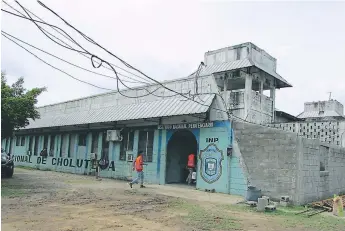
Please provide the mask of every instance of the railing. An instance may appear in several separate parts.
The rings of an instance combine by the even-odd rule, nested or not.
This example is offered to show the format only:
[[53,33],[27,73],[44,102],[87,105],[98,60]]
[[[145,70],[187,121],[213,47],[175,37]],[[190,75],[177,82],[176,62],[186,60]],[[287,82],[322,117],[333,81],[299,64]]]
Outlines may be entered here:
[[[272,114],[273,106],[273,100],[269,97],[259,93],[255,91],[252,91],[252,96],[251,109],[257,111],[262,111],[263,113],[271,115]],[[240,109],[244,108],[245,101],[245,97],[244,90],[237,90],[235,91],[227,91],[226,97],[229,109]]]

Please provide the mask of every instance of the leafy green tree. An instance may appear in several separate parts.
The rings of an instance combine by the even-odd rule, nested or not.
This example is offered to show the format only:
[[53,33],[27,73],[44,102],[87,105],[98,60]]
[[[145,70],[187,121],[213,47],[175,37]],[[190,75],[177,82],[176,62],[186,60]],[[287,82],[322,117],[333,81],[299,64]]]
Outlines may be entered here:
[[26,90],[23,86],[25,78],[21,77],[11,86],[7,84],[6,75],[4,72],[1,72],[1,139],[13,136],[12,135],[14,130],[27,126],[30,118],[35,120],[39,118],[39,112],[36,110],[35,105],[37,102],[37,98],[42,92],[46,91],[46,87],[40,88],[34,88],[30,90]]

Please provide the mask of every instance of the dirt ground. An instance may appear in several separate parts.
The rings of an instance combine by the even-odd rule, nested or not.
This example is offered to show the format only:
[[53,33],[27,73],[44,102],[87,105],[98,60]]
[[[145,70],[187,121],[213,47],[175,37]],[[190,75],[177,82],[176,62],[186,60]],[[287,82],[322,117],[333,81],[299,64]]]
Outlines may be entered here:
[[131,190],[126,182],[107,179],[96,181],[94,177],[46,171],[41,171],[16,168],[12,179],[2,179],[1,212],[2,230],[11,231],[17,230],[68,231],[101,230],[105,231],[112,230],[235,230],[266,231],[270,230],[297,231],[345,230],[345,220],[323,215],[316,215],[310,218],[295,215],[295,211],[291,209],[279,209],[275,212],[269,213],[259,213],[250,208],[235,204],[243,199],[239,197],[214,193],[201,192],[187,187],[173,186],[148,185],[146,189],[141,189],[136,185]]

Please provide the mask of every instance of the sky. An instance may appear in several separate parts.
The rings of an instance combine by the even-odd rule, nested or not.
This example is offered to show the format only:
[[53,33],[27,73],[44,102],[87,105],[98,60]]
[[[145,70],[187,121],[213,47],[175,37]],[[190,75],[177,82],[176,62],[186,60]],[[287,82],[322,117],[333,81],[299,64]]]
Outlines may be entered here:
[[[77,28],[109,50],[153,78],[160,81],[187,76],[196,70],[205,52],[246,42],[252,42],[277,59],[277,72],[294,87],[277,90],[276,97],[276,108],[291,114],[296,115],[302,112],[304,102],[327,100],[331,91],[332,97],[345,105],[345,76],[344,72],[345,58],[345,2],[270,2],[196,1],[176,0],[172,1],[130,0],[119,1],[101,0],[96,1],[76,0],[72,1],[64,0],[43,0],[42,2],[55,11]],[[38,106],[61,102],[104,92],[106,91],[79,82],[48,66],[5,38],[1,36],[1,70],[6,72],[8,81],[13,82],[20,76],[24,77],[26,89],[45,86],[48,90],[39,97]],[[47,38],[32,22],[1,12],[1,26],[2,30],[27,42],[73,63],[103,74],[112,75],[110,71],[102,68],[94,69],[90,61],[77,53],[61,47]],[[19,1],[21,4],[48,22],[64,29],[92,52],[115,64],[124,66],[116,59],[82,38],[51,13],[32,0]],[[116,81],[80,70],[30,48],[30,50],[46,61],[78,78],[104,88],[116,89]],[[21,8],[13,1],[6,1],[18,10]],[[60,35],[48,27],[44,27],[52,34]],[[3,2],[1,8],[11,11]]]

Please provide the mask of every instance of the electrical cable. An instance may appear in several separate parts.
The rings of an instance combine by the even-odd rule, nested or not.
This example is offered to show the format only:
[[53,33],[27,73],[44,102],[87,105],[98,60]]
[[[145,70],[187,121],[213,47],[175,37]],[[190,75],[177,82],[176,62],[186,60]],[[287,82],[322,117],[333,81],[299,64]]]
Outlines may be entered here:
[[[91,57],[96,58],[107,64],[114,72],[117,78],[117,83],[120,82],[121,84],[129,89],[133,90],[133,88],[131,88],[125,84],[123,82],[118,76],[117,73],[110,63],[90,53],[83,48],[87,53],[85,53],[91,55]],[[31,18],[31,17],[29,18],[15,14],[11,12],[1,9],[3,11],[12,15],[32,21],[36,24],[35,22],[36,22],[48,25],[49,26],[60,29],[62,31],[70,37],[65,31],[58,27],[45,22],[38,21]],[[138,90],[145,90],[149,93],[148,94],[134,97],[124,95],[120,90],[118,85],[117,88],[117,89],[122,96],[129,98],[138,98],[147,96],[158,90],[161,87],[159,87],[151,92],[149,91],[145,88],[135,88]],[[68,49],[76,51],[79,53],[77,50],[70,48]],[[92,58],[91,60],[92,64],[94,61]],[[93,63],[92,65],[95,67],[95,66]],[[24,11],[26,10],[24,9],[23,9]],[[57,43],[58,44],[60,45],[61,44]],[[159,96],[157,97],[162,97],[160,96]],[[45,35],[47,36],[46,33]],[[53,39],[52,41],[54,41]],[[63,47],[65,47],[64,45]]]
[[[101,65],[100,63],[100,65],[96,67],[94,64],[94,62],[93,58],[97,58],[97,59],[101,60],[101,64],[103,62],[107,64],[114,72],[117,77],[117,81],[121,83],[122,85],[131,90],[135,90],[123,83],[121,79],[120,80],[117,74],[117,73],[110,63],[92,54],[78,44],[79,48],[80,47],[91,56],[91,60],[92,64],[95,68],[99,68]],[[143,89],[147,91],[148,93],[149,94],[134,97],[125,95],[120,91],[118,86],[117,86],[119,93],[124,96],[130,98],[135,98],[144,97],[149,95],[156,91],[162,87],[159,87],[151,92],[149,91],[145,88],[136,88],[136,90]],[[27,13],[30,18],[31,19],[25,18],[34,22],[37,27],[39,27],[36,22],[40,22],[31,18],[31,17],[26,10],[26,8],[21,5],[17,0],[16,3]],[[166,96],[161,96],[153,94],[154,95],[158,97],[172,97],[176,95]],[[177,95],[181,95],[185,96],[186,95],[177,92],[176,96]],[[160,84],[162,86],[165,88],[166,88],[164,85]],[[62,31],[63,31],[60,27],[59,29]],[[63,33],[67,34],[66,32]],[[128,66],[129,64],[125,65]],[[85,35],[82,36],[85,37]],[[88,41],[90,41],[89,38]],[[61,45],[58,43],[57,43],[57,44]],[[45,33],[44,34],[47,36]],[[73,41],[76,43],[74,40]]]
[[[60,28],[59,29],[69,36],[74,42],[76,44],[86,52],[87,54],[91,55],[91,62],[94,68],[99,68],[102,64],[103,62],[107,63],[109,67],[113,70],[117,78],[117,86],[119,82],[124,86],[129,89],[133,90],[133,88],[131,88],[125,84],[124,83],[118,76],[116,71],[115,70],[109,63],[93,54],[92,54],[76,42],[64,31]],[[36,20],[33,19],[22,5],[17,1],[16,2],[27,14],[30,18],[29,20],[30,20],[35,23],[36,26],[48,37],[49,37],[47,34],[42,31],[38,25],[37,26]],[[159,89],[161,87],[159,87],[151,92],[145,88],[140,88],[142,89],[143,89],[148,92],[148,94],[134,97],[130,96],[127,96],[129,98],[135,98],[144,97],[151,94]],[[94,58],[98,59],[101,61],[99,65],[96,67],[94,63]],[[121,95],[126,97],[122,92],[121,93],[118,85],[117,88],[119,92]],[[70,50],[74,50],[77,51],[74,49],[70,48]],[[56,28],[58,28],[59,27],[53,26]],[[54,40],[50,38],[53,42]],[[56,43],[60,45],[62,44],[58,43]],[[24,17],[27,19],[29,18]],[[66,46],[62,46],[65,47],[66,49]],[[137,88],[137,89],[141,89],[139,88]]]
[[[128,73],[141,79],[146,82],[142,82],[128,76],[122,74],[118,72],[118,75],[120,75],[141,83],[147,84],[151,84],[146,79],[140,76],[126,70],[114,64],[110,63],[112,65]],[[23,16],[27,19],[30,20],[30,19],[26,17],[23,13],[19,11],[9,4],[6,1],[2,0],[6,5]],[[41,27],[40,28],[52,36],[71,48],[72,48],[70,45]],[[33,15],[42,22],[46,22],[44,20],[31,11],[29,9],[25,8],[27,12],[31,13]],[[73,42],[69,37],[62,33],[60,31],[53,27],[50,27],[54,30],[69,40]],[[86,54],[81,53],[79,53],[88,59],[90,58],[85,55]],[[107,68],[105,69],[111,70],[111,68],[104,67]]]
[[24,47],[19,44],[15,41],[8,37],[3,33],[2,32],[2,36],[3,36],[14,43],[20,47],[25,50],[32,55],[47,65],[61,72],[74,79],[78,81],[89,85],[103,90],[114,91],[114,89],[110,89],[102,87],[96,85],[83,80],[77,78],[58,68],[50,64],[39,57]]
[[[164,88],[177,94],[172,96],[180,95],[189,100],[191,100],[205,106],[207,105],[202,104],[199,102],[186,96],[186,95],[169,88],[163,85],[163,84],[156,80],[148,76],[139,70],[135,68],[120,58],[97,43],[92,39],[80,31],[70,24],[64,19],[59,15],[51,9],[42,3],[43,2],[38,1],[39,4],[51,12],[63,21],[63,22],[76,31],[81,35],[88,41],[99,47],[105,51],[109,54],[114,57],[120,61],[126,66],[138,72],[147,78],[153,81]],[[127,87],[127,86],[122,83],[123,85]],[[188,94],[190,95],[190,92],[186,94]],[[114,72],[115,74],[117,73],[115,72]],[[108,64],[110,67],[109,63]]]
[[[58,17],[63,21],[69,26],[76,31],[83,37],[88,41],[99,47],[105,51],[109,54],[114,57],[120,61],[126,66],[136,71],[152,81],[153,81],[164,88],[175,93],[187,99],[195,102],[201,105],[211,107],[208,105],[206,105],[194,100],[194,99],[187,97],[186,95],[169,88],[163,85],[163,84],[156,80],[148,76],[141,71],[135,68],[102,46],[97,43],[92,39],[71,25],[65,20],[60,16],[52,10],[43,4],[42,2],[38,1],[39,4],[51,12]],[[31,18],[31,19],[18,15],[8,11],[1,9],[5,12],[34,22],[41,23],[45,24],[54,28],[56,28],[62,31],[66,34],[68,34],[62,30],[62,29],[56,26],[40,21],[35,20]],[[94,56],[101,60],[109,66],[114,72],[117,77],[117,73],[115,69],[111,66],[111,64],[104,60],[96,56]],[[210,107],[215,110],[224,112],[228,114],[230,112],[220,109]],[[234,115],[231,116],[249,123],[253,123],[252,122],[246,121],[241,118]],[[122,84],[130,89],[132,89],[124,84],[123,83],[121,79],[117,78],[117,81],[122,83]],[[119,91],[118,91],[120,94],[128,98],[128,96],[124,95]],[[214,94],[218,95],[215,93],[206,93],[209,94]],[[130,98],[140,98],[138,97],[129,97]],[[139,90],[138,88],[135,90]],[[157,87],[157,89],[155,91],[159,89]],[[70,37],[69,34],[68,37]]]
[[[50,53],[37,47],[22,40],[2,30],[2,32],[8,36],[9,36],[14,39],[19,41],[33,48],[51,56],[73,66],[88,72],[105,77],[113,79],[116,79],[116,77],[111,76],[102,74],[82,67],[78,65],[72,63]],[[124,82],[135,83],[137,82],[127,81],[129,80],[127,80],[123,80]]]
[[88,41],[92,43],[100,48],[123,63],[123,64],[129,68],[134,70],[141,74],[152,81],[153,81],[158,84],[164,88],[173,92],[178,95],[180,95],[184,97],[189,99],[189,98],[179,92],[176,91],[172,89],[168,88],[158,81],[148,76],[141,71],[135,68],[105,48],[97,43],[92,39],[86,35],[82,32],[77,29],[69,23],[54,11],[38,0],[38,3],[43,7],[54,14],[55,15],[59,18],[67,25],[76,31],[81,35]]

